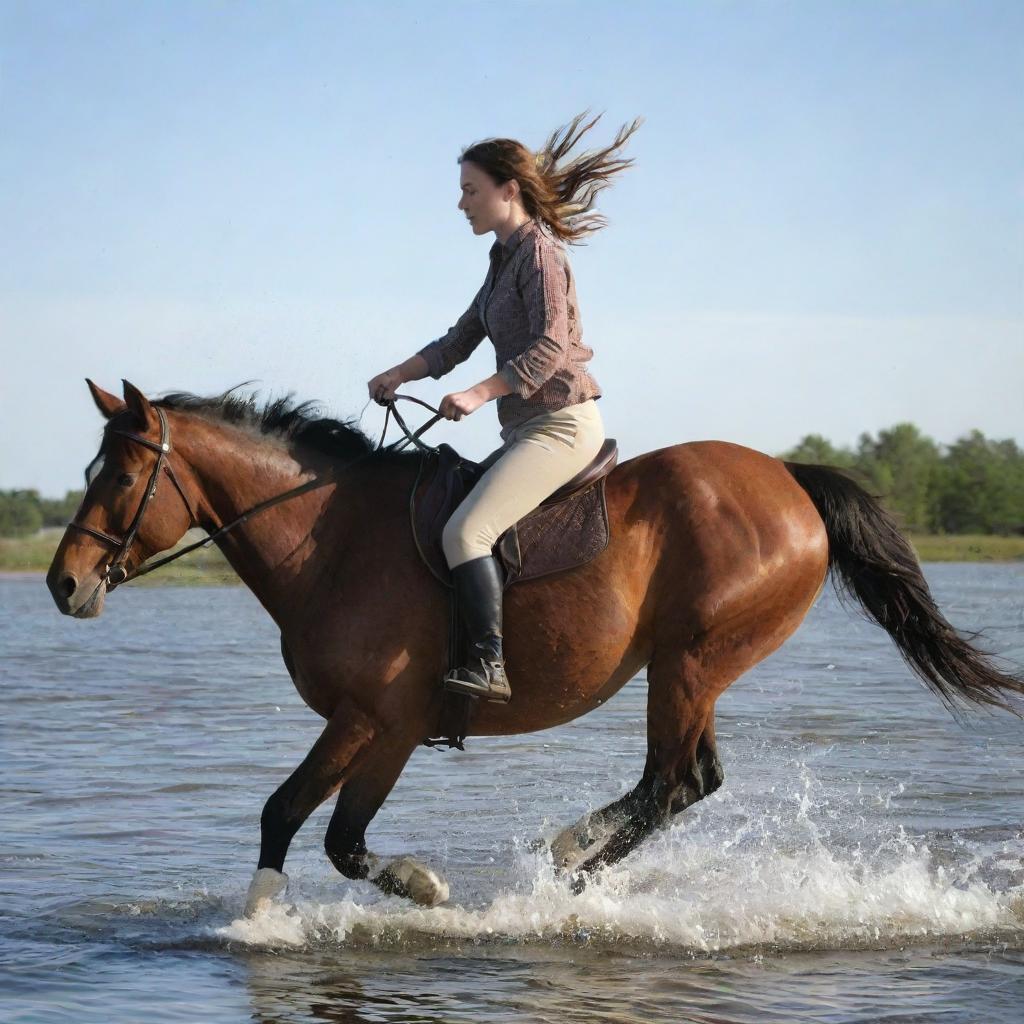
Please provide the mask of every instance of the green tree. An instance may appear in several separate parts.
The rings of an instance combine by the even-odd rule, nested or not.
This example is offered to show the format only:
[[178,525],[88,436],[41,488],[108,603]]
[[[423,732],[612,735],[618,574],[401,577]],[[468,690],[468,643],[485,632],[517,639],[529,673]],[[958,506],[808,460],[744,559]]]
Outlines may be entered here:
[[780,457],[787,461],[819,465],[834,466],[844,468],[852,468],[854,463],[854,454],[848,449],[841,449],[834,447],[830,441],[819,434],[808,434],[793,448]]
[[68,490],[63,499],[40,499],[40,506],[43,526],[64,526],[73,518],[82,500],[84,490]]
[[43,520],[38,492],[34,490],[13,490],[9,491],[0,491],[0,536],[20,536],[37,532],[41,528]]
[[995,533],[999,534],[1024,533],[1024,454],[1013,440],[996,441],[987,439],[982,432],[976,430],[948,448],[937,484],[935,505],[938,529],[951,533]]
[[901,423],[879,432],[877,439],[866,433],[859,438],[856,466],[872,483],[889,508],[900,516],[907,529],[923,531],[933,529],[934,511],[934,484],[939,471],[940,457],[938,446],[912,423]]

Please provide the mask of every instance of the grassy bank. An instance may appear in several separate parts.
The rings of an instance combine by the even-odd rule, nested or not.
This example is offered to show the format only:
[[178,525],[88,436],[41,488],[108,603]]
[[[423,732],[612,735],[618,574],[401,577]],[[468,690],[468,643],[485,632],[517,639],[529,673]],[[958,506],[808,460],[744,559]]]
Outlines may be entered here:
[[[237,576],[216,546],[200,549],[130,585],[146,586],[170,584],[185,585],[213,585],[239,583]],[[0,538],[0,572],[34,572],[45,573],[63,534],[63,529],[47,529],[32,536],[20,538]],[[194,531],[181,541],[180,548],[203,537],[201,531]]]
[[1024,536],[962,535],[911,535],[910,539],[921,562],[1008,562],[1024,560]]
[[[1008,537],[981,535],[914,535],[910,538],[921,562],[1007,562],[1024,560],[1024,536]],[[194,552],[173,564],[139,580],[135,585],[145,586],[167,584],[190,585],[211,585],[237,583],[238,578],[215,546]],[[49,529],[29,537],[19,538],[0,538],[0,572],[45,572],[63,533],[61,529]],[[182,546],[200,538],[203,534],[195,532],[182,541]]]

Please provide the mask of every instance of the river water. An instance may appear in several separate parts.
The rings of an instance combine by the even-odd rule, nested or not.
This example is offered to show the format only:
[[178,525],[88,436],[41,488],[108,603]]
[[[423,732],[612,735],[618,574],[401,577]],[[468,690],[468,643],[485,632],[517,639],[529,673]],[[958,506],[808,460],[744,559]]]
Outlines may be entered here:
[[[533,736],[470,740],[466,753],[419,750],[367,836],[378,854],[415,853],[447,875],[453,894],[448,906],[425,911],[335,874],[320,846],[331,808],[322,808],[298,834],[289,857],[290,890],[280,903],[251,922],[239,918],[257,851],[262,802],[302,758],[320,730],[319,719],[301,704],[282,665],[272,623],[244,588],[122,588],[97,620],[83,623],[58,616],[40,579],[0,579],[1,773],[0,1020],[14,1022],[378,1022],[561,1021],[600,1022],[928,1021],[1020,1024],[1024,1013],[1024,727],[1007,715],[976,714],[959,723],[909,674],[886,635],[844,608],[828,588],[799,632],[775,655],[735,684],[719,702],[718,737],[726,784],[575,898],[530,844],[632,787],[643,764],[645,681],[640,675],[604,708],[578,722]],[[1024,565],[932,565],[925,570],[944,612],[960,627],[985,630],[986,647],[1024,666]]]

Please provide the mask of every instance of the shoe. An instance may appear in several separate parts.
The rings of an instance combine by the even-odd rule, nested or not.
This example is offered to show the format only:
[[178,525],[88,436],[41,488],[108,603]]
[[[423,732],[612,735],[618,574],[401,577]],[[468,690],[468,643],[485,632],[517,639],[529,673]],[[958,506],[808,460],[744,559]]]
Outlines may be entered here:
[[450,672],[444,679],[445,690],[483,698],[491,702],[506,703],[511,699],[511,688],[505,672],[502,645],[502,609],[503,589],[500,569],[494,556],[484,556],[461,564],[452,570],[461,618],[466,628],[470,644],[468,663]]

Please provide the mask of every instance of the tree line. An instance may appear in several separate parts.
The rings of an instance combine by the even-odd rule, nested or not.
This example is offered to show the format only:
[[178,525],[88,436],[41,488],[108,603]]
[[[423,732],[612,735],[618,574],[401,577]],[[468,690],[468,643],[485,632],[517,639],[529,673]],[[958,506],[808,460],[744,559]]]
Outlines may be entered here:
[[782,457],[788,460],[836,466],[850,471],[879,496],[907,530],[924,533],[1024,535],[1024,453],[1013,440],[993,440],[976,430],[948,446],[940,446],[911,423],[900,423],[876,435],[862,433],[855,448],[837,448],[819,434],[808,435]]
[[[991,440],[977,430],[947,446],[940,446],[911,423],[901,423],[876,434],[862,433],[855,448],[838,448],[820,434],[810,434],[780,457],[792,461],[838,466],[860,478],[899,518],[905,529],[923,533],[1024,535],[1024,453],[1013,440]],[[29,535],[46,526],[63,526],[71,519],[83,497],[82,490],[68,491],[62,499],[42,498],[36,490],[0,490],[0,536]]]
[[8,537],[30,535],[47,526],[65,526],[74,515],[83,497],[83,490],[67,491],[64,498],[51,499],[42,497],[36,489],[0,491],[0,536]]

